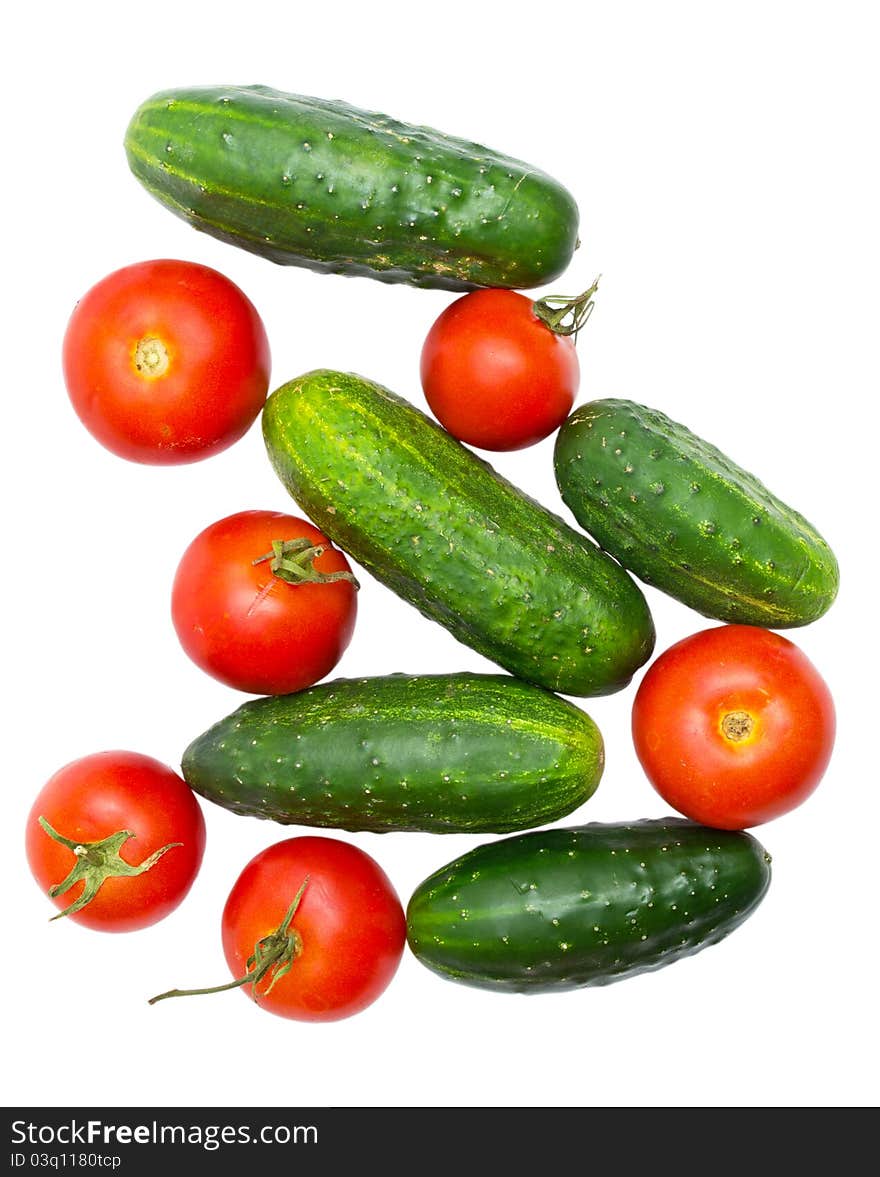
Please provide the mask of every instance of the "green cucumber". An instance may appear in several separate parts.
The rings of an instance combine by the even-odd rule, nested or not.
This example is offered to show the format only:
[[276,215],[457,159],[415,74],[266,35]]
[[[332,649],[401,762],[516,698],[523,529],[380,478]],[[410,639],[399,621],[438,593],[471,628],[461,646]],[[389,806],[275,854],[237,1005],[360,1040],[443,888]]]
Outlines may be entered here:
[[763,898],[770,881],[770,858],[749,833],[709,829],[678,818],[611,825],[595,824],[537,831],[480,846],[434,873],[414,891],[407,910],[408,944],[422,964],[446,978],[482,988],[528,993],[604,984],[660,967],[719,941],[746,919]]
[[726,455],[662,413],[627,400],[606,399],[580,406],[562,426],[555,445],[555,472],[561,496],[583,528],[635,575],[704,615],[724,621],[773,628],[804,626],[823,615],[835,599],[839,581],[838,564],[827,542],[806,519],[772,494],[758,479],[733,463]]
[[155,198],[198,229],[278,263],[452,290],[483,286],[523,288],[547,283],[565,270],[577,243],[578,209],[567,189],[536,168],[478,145],[335,101],[289,94],[261,86],[199,87],[161,91],[142,104],[131,119],[124,142],[131,171]]
[[604,766],[602,737],[592,720],[573,704],[508,676],[460,674],[431,676],[400,675],[329,682],[291,695],[250,700],[195,740],[185,751],[181,766],[186,781],[200,795],[232,811],[285,823],[369,831],[506,832],[552,822],[586,802],[598,784]]
[[622,688],[650,655],[655,635],[644,597],[625,571],[586,537],[524,495],[412,405],[384,388],[355,375],[318,369],[273,391],[263,411],[263,431],[271,462],[290,493],[324,533],[385,584],[467,644],[520,678],[568,695],[603,695]]

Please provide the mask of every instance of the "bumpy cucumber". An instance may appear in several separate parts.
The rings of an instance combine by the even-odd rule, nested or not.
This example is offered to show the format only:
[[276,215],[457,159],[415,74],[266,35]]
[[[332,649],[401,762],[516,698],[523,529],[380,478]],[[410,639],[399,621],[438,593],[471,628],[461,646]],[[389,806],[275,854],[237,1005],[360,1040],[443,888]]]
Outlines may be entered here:
[[417,888],[408,905],[408,942],[420,962],[445,978],[484,988],[527,993],[604,984],[665,965],[719,941],[745,920],[763,898],[770,881],[769,856],[750,834],[704,828],[680,819],[542,830],[482,845],[434,873]]
[[453,290],[476,286],[529,287],[549,281],[564,271],[577,244],[578,212],[572,196],[558,183],[537,169],[481,146],[335,101],[289,94],[261,86],[189,88],[159,92],[139,107],[128,126],[125,145],[131,171],[154,197],[198,229],[279,263]]
[[838,564],[828,544],[809,522],[713,446],[659,412],[627,400],[607,399],[583,405],[572,414],[558,434],[555,451],[556,480],[563,498],[583,528],[635,575],[705,615],[719,620],[776,628],[800,626],[819,618],[831,605],[838,590]]
[[192,742],[182,758],[183,777],[198,794],[232,811],[286,823],[370,831],[507,832],[551,822],[580,806],[595,790],[603,769],[603,742],[594,722],[573,704],[508,676],[461,674],[430,676],[391,676],[329,682],[292,695],[251,700]]
[[464,642],[519,677],[565,695],[596,695],[621,689],[650,655],[655,634],[644,596],[622,568],[584,536],[529,499],[404,399],[359,376],[319,369],[285,385],[270,395],[263,413],[263,432],[272,463],[291,495],[325,533],[380,580]]

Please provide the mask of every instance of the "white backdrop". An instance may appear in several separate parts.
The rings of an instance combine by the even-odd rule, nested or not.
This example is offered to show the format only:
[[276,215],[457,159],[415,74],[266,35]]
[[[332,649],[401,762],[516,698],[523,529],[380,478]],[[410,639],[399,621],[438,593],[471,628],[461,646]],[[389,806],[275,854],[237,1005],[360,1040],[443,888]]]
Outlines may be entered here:
[[[877,626],[876,496],[877,290],[876,64],[867,3],[583,3],[536,11],[503,2],[303,6],[268,3],[190,5],[155,0],[149,7],[89,4],[26,7],[7,33],[4,137],[4,691],[5,1102],[39,1106],[735,1106],[860,1105],[876,1103]],[[24,863],[22,825],[36,791],[58,766],[91,751],[124,746],[175,764],[188,741],[244,698],[198,672],[178,647],[169,618],[170,579],[185,545],[206,523],[243,508],[293,509],[265,459],[258,427],[226,453],[186,468],[134,466],[102,450],[73,416],[60,377],[60,340],[76,298],[113,268],[162,255],[214,265],[243,287],[264,317],[273,350],[273,387],[317,365],[359,371],[422,404],[417,362],[424,333],[453,296],[281,268],[196,233],[153,201],[129,174],[121,143],[128,117],[146,96],[169,85],[256,83],[348,101],[475,139],[536,164],[566,184],[580,202],[582,248],[554,291],[573,294],[603,273],[595,314],[579,340],[582,400],[618,395],[656,406],[716,443],[815,523],[835,548],[842,567],[842,592],[829,614],[791,636],[825,675],[838,704],[838,746],[823,784],[801,809],[755,832],[774,857],[774,882],[761,908],[731,939],[669,968],[600,989],[530,997],[496,995],[442,982],[407,953],[391,989],[363,1015],[331,1025],[304,1025],[271,1017],[236,993],[147,1007],[146,997],[172,986],[225,981],[218,920],[227,892],[247,859],[291,830],[209,809],[205,865],[187,901],[167,920],[143,932],[115,937],[55,921]],[[492,668],[364,574],[358,626],[340,675]],[[596,795],[572,820],[625,820],[669,813],[639,770],[628,735],[633,689],[584,704],[606,736],[608,769]],[[425,875],[478,841],[466,836],[341,834],[380,860],[404,899]],[[505,475],[568,519],[552,480],[552,441],[492,460]],[[650,589],[660,650],[709,622]]]

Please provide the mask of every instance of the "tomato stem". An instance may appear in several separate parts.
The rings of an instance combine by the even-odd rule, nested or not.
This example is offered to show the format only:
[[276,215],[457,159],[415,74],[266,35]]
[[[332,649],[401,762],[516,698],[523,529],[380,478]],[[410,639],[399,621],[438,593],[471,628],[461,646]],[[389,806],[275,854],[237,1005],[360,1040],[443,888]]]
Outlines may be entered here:
[[174,989],[151,998],[148,1003],[152,1005],[167,998],[174,997],[200,995],[221,992],[249,984],[255,987],[268,974],[269,982],[263,993],[268,994],[274,986],[289,970],[302,949],[302,942],[298,932],[290,926],[310,879],[306,875],[281,923],[277,928],[255,944],[254,951],[247,961],[245,975],[230,982],[212,987],[186,990]]
[[153,337],[144,337],[138,341],[135,349],[134,360],[136,368],[141,375],[152,379],[165,375],[170,365],[170,360],[167,348],[161,339]]
[[96,895],[106,879],[114,877],[135,877],[147,871],[170,849],[182,846],[182,842],[172,842],[160,848],[138,865],[132,865],[121,858],[120,850],[126,841],[136,836],[131,830],[121,830],[103,839],[92,842],[80,842],[66,837],[56,831],[44,817],[40,816],[38,820],[41,827],[54,840],[72,850],[76,857],[76,862],[65,879],[50,888],[48,894],[53,898],[68,891],[78,882],[84,881],[83,890],[75,901],[50,919],[54,920],[75,913],[85,907]]
[[269,560],[272,573],[291,584],[312,583],[329,583],[341,580],[351,581],[357,589],[361,586],[351,572],[344,570],[329,572],[321,572],[313,564],[326,550],[326,546],[322,544],[314,545],[309,539],[302,537],[291,540],[272,540],[272,551],[252,560],[253,565]]
[[593,297],[596,293],[601,276],[598,276],[589,289],[575,297],[550,295],[536,301],[533,305],[534,314],[554,333],[564,336],[573,336],[576,340],[578,333],[588,320],[594,306]]
[[755,724],[753,717],[747,712],[743,710],[739,710],[726,713],[721,722],[721,728],[725,737],[732,742],[736,743],[749,738],[753,731]]

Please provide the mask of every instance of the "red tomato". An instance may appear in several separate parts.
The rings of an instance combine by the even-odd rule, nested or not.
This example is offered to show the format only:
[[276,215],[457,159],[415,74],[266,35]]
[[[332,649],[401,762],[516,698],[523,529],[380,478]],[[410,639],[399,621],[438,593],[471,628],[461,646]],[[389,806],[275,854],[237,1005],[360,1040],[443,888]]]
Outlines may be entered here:
[[[32,807],[26,826],[26,854],[34,877],[46,893],[67,881],[68,875],[76,868],[73,882],[51,898],[58,908],[74,907],[67,917],[92,929],[116,932],[132,931],[155,923],[173,911],[188,893],[201,864],[205,842],[205,823],[196,797],[178,774],[152,757],[125,751],[108,751],[85,756],[58,770],[43,787]],[[53,829],[54,837],[40,822],[41,817]]]
[[653,663],[641,682],[634,701],[632,727],[637,755],[654,787],[671,806],[693,821],[723,829],[741,829],[770,821],[802,803],[817,786],[829,762],[835,735],[835,711],[828,687],[805,655],[790,641],[773,632],[756,627],[729,625],[701,631],[675,644]]
[[579,384],[579,365],[572,335],[560,335],[537,316],[531,299],[511,290],[487,289],[467,293],[448,306],[430,329],[421,352],[421,379],[427,402],[439,422],[458,440],[486,450],[503,451],[520,449],[542,440],[559,427],[570,412]]
[[130,265],[103,278],[76,304],[62,344],[64,375],[71,402],[82,422],[98,441],[117,455],[146,464],[176,464],[194,461],[219,452],[241,437],[257,417],[267,397],[271,357],[264,326],[253,305],[238,287],[217,271],[196,263],[163,259]]
[[[385,873],[373,858],[353,845],[328,837],[304,836],[281,841],[261,852],[246,866],[229,895],[222,917],[222,940],[227,963],[248,996],[262,1008],[281,1016],[304,1021],[336,1021],[361,1011],[382,994],[397,971],[405,943],[405,918],[401,902]],[[208,990],[173,990],[151,1000],[216,991],[236,986],[234,982]]]
[[172,588],[172,619],[182,647],[198,666],[227,685],[253,694],[279,694],[297,691],[318,681],[333,669],[350,642],[356,617],[357,586],[345,556],[313,525],[295,516],[256,510],[234,514],[210,525],[193,540],[180,561]]

